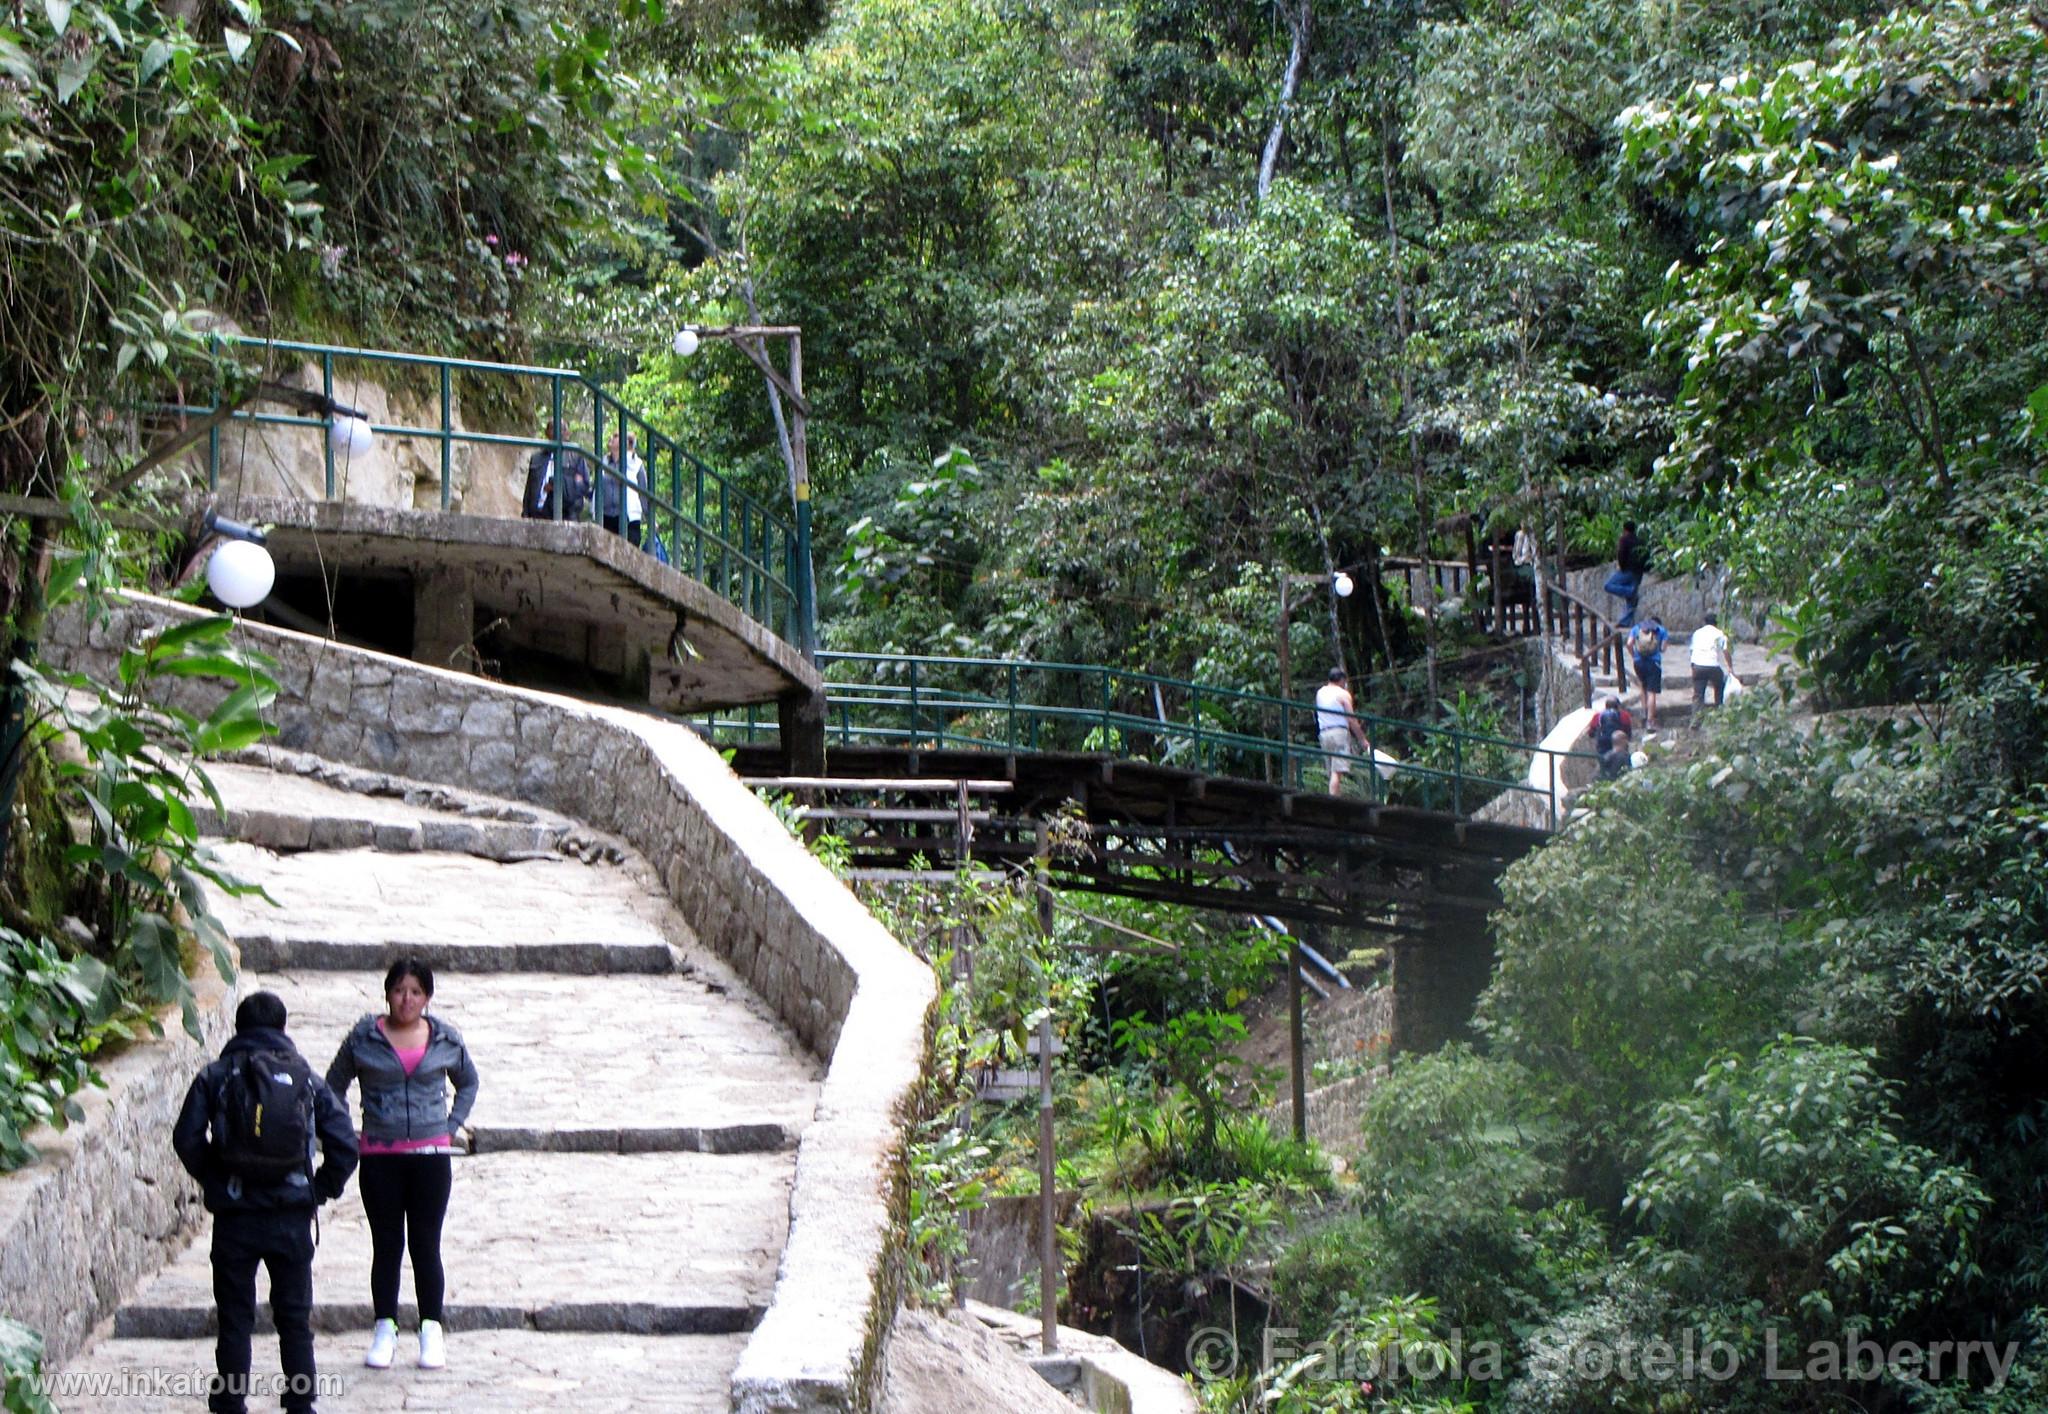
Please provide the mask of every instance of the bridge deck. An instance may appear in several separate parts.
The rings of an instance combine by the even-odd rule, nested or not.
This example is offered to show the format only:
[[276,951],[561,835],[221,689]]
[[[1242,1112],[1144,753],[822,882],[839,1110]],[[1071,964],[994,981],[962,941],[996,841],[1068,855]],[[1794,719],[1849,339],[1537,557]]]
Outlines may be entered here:
[[[1466,819],[1439,812],[1313,793],[1093,753],[1055,753],[836,746],[828,754],[827,775],[858,781],[897,776],[1006,781],[1012,789],[995,798],[970,844],[977,863],[1024,867],[1037,853],[1036,823],[1073,800],[1090,828],[1086,851],[1053,856],[1052,877],[1066,887],[1275,916],[1303,922],[1367,928],[1413,939],[1447,911],[1470,915],[1497,906],[1499,872],[1547,837],[1544,830]],[[852,838],[858,867],[901,867],[918,857],[943,865],[957,850],[956,830],[945,822],[875,821]],[[773,776],[782,768],[778,747],[738,746],[733,763],[742,775]]]

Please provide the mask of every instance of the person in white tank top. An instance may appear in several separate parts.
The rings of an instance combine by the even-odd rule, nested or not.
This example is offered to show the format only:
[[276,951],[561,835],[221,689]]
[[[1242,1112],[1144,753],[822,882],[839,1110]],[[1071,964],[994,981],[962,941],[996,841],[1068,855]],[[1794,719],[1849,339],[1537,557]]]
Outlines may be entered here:
[[[1372,760],[1372,746],[1356,714],[1355,703],[1347,687],[1348,675],[1342,667],[1332,668],[1325,683],[1316,691],[1315,714],[1319,743],[1328,761],[1328,792],[1332,797],[1341,793],[1343,777],[1348,772],[1354,754]],[[1357,747],[1356,754],[1351,750],[1354,740]]]

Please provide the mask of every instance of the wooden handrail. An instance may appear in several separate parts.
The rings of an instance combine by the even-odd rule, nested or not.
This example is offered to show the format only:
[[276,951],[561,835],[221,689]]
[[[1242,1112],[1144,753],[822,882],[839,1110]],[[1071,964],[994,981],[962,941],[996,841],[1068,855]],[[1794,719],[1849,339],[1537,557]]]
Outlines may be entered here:
[[1620,691],[1625,691],[1627,684],[1625,639],[1629,630],[1606,619],[1600,611],[1561,585],[1552,582],[1545,585],[1548,597],[1545,606],[1552,633],[1561,640],[1569,638],[1580,664],[1587,707],[1593,703],[1592,667],[1603,658]]

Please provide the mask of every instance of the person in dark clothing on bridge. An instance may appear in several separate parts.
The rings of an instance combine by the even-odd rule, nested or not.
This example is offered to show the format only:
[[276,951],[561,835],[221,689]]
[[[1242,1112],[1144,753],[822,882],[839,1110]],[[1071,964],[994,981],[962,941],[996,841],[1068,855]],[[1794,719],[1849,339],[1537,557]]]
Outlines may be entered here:
[[[339,1197],[358,1160],[358,1145],[347,1111],[285,1036],[286,1006],[274,993],[259,991],[242,1000],[235,1015],[236,1034],[191,1083],[173,1132],[173,1145],[183,1166],[201,1184],[205,1207],[213,1216],[211,1257],[218,1326],[215,1377],[207,1401],[212,1414],[246,1414],[250,1380],[257,1266],[267,1267],[283,1375],[282,1404],[286,1411],[313,1410],[318,1381],[311,1326],[313,1218],[319,1203]],[[280,1143],[304,1153],[279,1153]]]
[[555,519],[555,476],[560,475],[560,519],[572,521],[582,520],[591,494],[592,472],[581,452],[572,447],[556,448],[564,440],[561,424],[557,421],[550,424],[549,439],[558,445],[537,449],[529,459],[521,510],[522,517],[532,519]]

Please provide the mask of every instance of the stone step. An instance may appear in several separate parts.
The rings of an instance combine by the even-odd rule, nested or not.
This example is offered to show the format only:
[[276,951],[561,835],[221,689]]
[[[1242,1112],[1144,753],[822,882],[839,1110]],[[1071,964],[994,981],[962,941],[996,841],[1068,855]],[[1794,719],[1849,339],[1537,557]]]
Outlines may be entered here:
[[[510,1306],[444,1301],[444,1324],[450,1332],[532,1330],[541,1332],[659,1336],[745,1334],[759,1324],[764,1306],[630,1302],[565,1302],[534,1306]],[[122,1307],[116,1314],[112,1335],[120,1340],[212,1341],[218,1332],[215,1308],[136,1303]],[[317,1299],[311,1321],[316,1334],[368,1333],[374,1318],[374,1306],[366,1299],[331,1302]],[[409,1296],[400,1300],[398,1322],[403,1330],[418,1327],[418,1308]],[[258,1335],[275,1335],[266,1296],[258,1310],[255,1328]]]
[[584,976],[669,973],[675,966],[674,954],[666,943],[646,942],[622,944],[588,941],[551,941],[543,943],[446,943],[425,938],[373,939],[321,937],[284,937],[235,930],[234,935],[244,966],[265,971],[320,970],[380,974],[401,957],[417,958],[438,972],[491,973],[548,973]]
[[[369,1370],[361,1363],[367,1335],[361,1330],[317,1338],[316,1355],[324,1388],[321,1408],[380,1414],[528,1414],[541,1409],[603,1410],[611,1414],[723,1414],[729,1407],[728,1386],[747,1338],[740,1334],[645,1338],[500,1329],[451,1336],[448,1368],[423,1372],[412,1365],[417,1350],[409,1330],[400,1331],[398,1362],[389,1370]],[[184,1414],[203,1405],[204,1380],[212,1374],[212,1348],[191,1340],[104,1340],[58,1375],[55,1403],[67,1414]],[[274,1381],[279,1370],[275,1341],[259,1337],[254,1346],[253,1373]],[[251,1410],[275,1408],[274,1397],[251,1398]]]
[[449,853],[394,853],[366,850],[280,854],[257,846],[230,842],[214,847],[226,872],[269,896],[212,894],[213,908],[234,937],[250,939],[269,961],[250,960],[257,966],[310,966],[325,952],[334,952],[342,966],[369,967],[396,947],[433,947],[455,967],[467,959],[480,970],[534,965],[536,947],[570,945],[562,961],[586,973],[611,958],[646,958],[654,951],[695,941],[668,901],[634,870],[590,865],[556,856],[509,864]]
[[740,1124],[707,1128],[699,1126],[649,1127],[546,1128],[470,1126],[473,1152],[631,1153],[680,1152],[711,1154],[764,1153],[793,1147],[797,1136],[779,1124]]
[[[482,1325],[539,1328],[549,1319],[574,1320],[569,1329],[647,1330],[650,1322],[714,1319],[705,1312],[757,1312],[769,1299],[786,1229],[795,1154],[563,1154],[501,1153],[458,1157],[442,1245],[449,1306]],[[322,1210],[314,1273],[316,1301],[343,1313],[334,1322],[367,1328],[371,1247],[368,1226],[352,1180],[349,1192]],[[213,1307],[209,1243],[201,1239],[140,1287],[117,1316],[121,1332],[202,1334]],[[258,1274],[259,1301],[267,1300],[268,1275]],[[407,1274],[400,1295],[412,1295]]]
[[[480,1149],[637,1150],[629,1136],[695,1129],[706,1137],[701,1145],[679,1139],[662,1147],[724,1153],[782,1146],[811,1119],[823,1070],[818,1060],[791,1038],[715,955],[689,958],[689,972],[660,977],[619,975],[570,985],[561,977],[529,973],[438,977],[433,1006],[461,1030],[480,1071],[479,1098],[472,1119]],[[288,1005],[290,1033],[315,1069],[325,1070],[341,1040],[363,1014],[382,1010],[381,975],[296,971],[250,975],[244,986],[274,990]]]
[[249,762],[212,763],[206,769],[226,809],[200,812],[200,831],[281,852],[370,848],[397,852],[440,851],[469,854],[502,861],[555,853],[566,839],[586,833],[571,820],[526,806],[337,766],[311,758],[282,754],[294,769],[267,769]]

